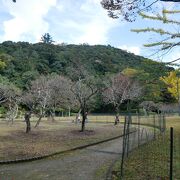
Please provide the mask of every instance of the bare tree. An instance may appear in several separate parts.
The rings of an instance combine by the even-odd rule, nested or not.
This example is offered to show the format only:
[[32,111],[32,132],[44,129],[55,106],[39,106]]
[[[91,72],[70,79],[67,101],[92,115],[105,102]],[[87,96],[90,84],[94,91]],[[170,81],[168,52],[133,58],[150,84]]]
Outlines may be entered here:
[[13,123],[15,118],[17,117],[19,108],[20,98],[20,94],[13,94],[10,96],[9,97],[5,104],[6,104],[8,110],[6,115],[6,119],[7,118],[9,122]]
[[50,75],[48,76],[41,76],[37,79],[31,82],[31,85],[29,89],[25,94],[22,99],[23,99],[23,103],[27,106],[29,110],[25,115],[25,120],[27,124],[27,128],[28,127],[30,123],[29,124],[30,118],[32,113],[36,114],[39,117],[37,122],[35,126],[36,128],[40,123],[41,119],[46,115],[44,114],[48,111],[50,113],[50,117],[54,120],[55,111],[58,107],[65,108],[70,107],[73,101],[74,96],[71,90],[72,82],[68,79],[62,76],[56,75]]
[[31,112],[37,114],[39,117],[37,122],[35,126],[36,127],[38,126],[42,118],[45,114],[46,109],[48,106],[49,101],[50,99],[51,89],[49,85],[48,76],[40,76],[39,78],[31,82],[31,86],[30,87],[23,98],[24,103],[28,106]]
[[18,108],[20,100],[20,97],[21,91],[12,84],[11,83],[7,84],[0,83],[0,104],[1,104],[8,110],[6,116],[7,120],[8,119],[12,124],[14,120],[17,116],[18,112]]
[[128,77],[120,73],[111,78],[107,88],[103,93],[103,98],[105,103],[107,104],[111,104],[114,106],[116,114],[116,119],[119,119],[119,109],[121,104],[126,100],[133,100],[139,97],[142,91],[142,89],[138,83],[138,82],[132,80]]
[[76,101],[77,101],[82,114],[82,122],[81,131],[83,132],[85,129],[85,122],[87,118],[87,115],[88,109],[94,96],[96,95],[99,90],[99,87],[97,85],[97,79],[96,79],[93,77],[87,77],[83,79],[79,79],[78,81],[74,82],[71,88],[72,91],[75,97]]
[[7,101],[7,100],[9,96],[10,90],[9,86],[1,83],[0,86],[0,104],[1,104]]
[[84,131],[85,129],[85,121],[87,117],[87,113],[89,108],[92,108],[95,95],[97,94],[100,89],[100,82],[98,78],[94,78],[96,77],[90,75],[88,69],[90,67],[84,66],[83,62],[80,61],[79,58],[76,57],[71,63],[71,68],[70,66],[67,70],[67,72],[69,76],[73,82],[71,89],[74,95],[75,101],[74,100],[74,105],[77,107],[79,107],[79,109],[78,113],[76,117],[76,122],[78,122],[78,116],[79,118],[81,112],[82,116],[82,122],[81,131]]
[[52,76],[49,80],[49,87],[51,88],[49,101],[48,104],[50,115],[53,121],[54,119],[55,111],[57,107],[66,108],[72,107],[71,106],[75,103],[71,103],[74,101],[74,97],[72,92],[71,90],[72,82],[68,78],[58,75],[54,75],[56,76]]
[[171,113],[175,113],[179,112],[179,105],[177,104],[171,104],[161,103],[157,103],[157,106],[160,112],[164,113],[168,113],[166,114]]
[[25,121],[26,125],[26,133],[29,133],[31,130],[31,125],[30,121],[32,113],[36,113],[36,108],[38,105],[38,99],[31,91],[27,91],[29,92],[26,92],[22,95],[21,100],[21,104],[26,106],[27,111],[26,112],[24,116]]
[[179,112],[178,104],[171,104],[161,103],[163,102],[156,103],[152,101],[144,101],[138,106],[142,107],[146,115],[148,115],[149,112],[154,112],[158,114],[163,113],[173,113],[171,112],[175,113]]
[[24,117],[26,124],[26,133],[29,133],[31,130],[31,125],[30,120],[31,116],[31,112],[29,111],[30,112],[26,112],[24,116]]
[[158,107],[157,107],[156,103],[155,103],[152,101],[144,101],[138,106],[142,107],[144,112],[146,116],[149,115],[149,112],[154,112],[159,113]]
[[35,126],[36,128],[39,125],[42,118],[43,117],[44,117],[49,102],[51,97],[51,88],[49,82],[49,76],[40,76],[39,78],[33,81],[32,80],[30,91],[37,99],[38,104],[36,108],[37,108],[37,113],[38,111],[39,118]]

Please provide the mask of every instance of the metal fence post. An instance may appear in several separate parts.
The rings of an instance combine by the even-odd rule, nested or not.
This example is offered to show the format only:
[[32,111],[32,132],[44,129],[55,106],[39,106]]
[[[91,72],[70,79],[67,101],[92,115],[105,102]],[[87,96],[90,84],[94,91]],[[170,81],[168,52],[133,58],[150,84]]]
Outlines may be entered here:
[[171,127],[170,130],[170,175],[169,179],[172,180],[173,180],[173,127]]
[[124,159],[126,151],[126,137],[127,131],[126,133],[127,129],[127,116],[125,116],[124,126],[123,135],[123,144],[122,151],[121,162],[120,173],[121,173],[120,176],[122,180],[123,178],[123,173],[124,163]]
[[156,118],[154,113],[153,118],[154,123],[153,121],[154,124],[154,129],[153,127],[154,131],[154,139],[156,139]]
[[140,129],[141,131],[140,126],[140,115],[138,111],[138,148],[140,145]]

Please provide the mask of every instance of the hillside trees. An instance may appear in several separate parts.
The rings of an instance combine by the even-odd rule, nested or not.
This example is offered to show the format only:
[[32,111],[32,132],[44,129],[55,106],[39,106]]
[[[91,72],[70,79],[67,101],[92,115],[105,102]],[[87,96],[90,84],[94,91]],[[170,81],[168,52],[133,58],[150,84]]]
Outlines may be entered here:
[[0,70],[5,68],[6,66],[6,64],[9,58],[7,57],[9,56],[3,53],[1,53],[0,56]]
[[5,67],[6,69],[6,67],[9,63],[11,61],[12,57],[5,53],[0,53],[0,70],[3,70]]
[[[14,82],[18,87],[25,89],[27,87],[26,83],[30,84],[30,81],[34,80],[40,75],[45,75],[53,73],[57,73],[63,75],[69,76],[71,72],[67,70],[72,66],[74,66],[73,61],[77,62],[79,66],[84,65],[88,73],[94,76],[94,75],[103,76],[108,73],[112,74],[117,73],[121,71],[126,67],[145,70],[146,71],[157,78],[164,75],[164,72],[168,71],[168,67],[163,64],[156,64],[151,60],[147,60],[140,56],[135,55],[119,49],[108,46],[96,45],[97,46],[77,45],[70,45],[62,46],[50,44],[46,44],[42,43],[33,44],[22,42],[15,43],[13,42],[7,41],[0,44],[1,52],[8,54],[11,58],[10,62],[5,61],[6,67],[2,69],[0,73],[4,76],[6,76],[9,80]],[[158,75],[154,74],[155,69],[162,67]]]

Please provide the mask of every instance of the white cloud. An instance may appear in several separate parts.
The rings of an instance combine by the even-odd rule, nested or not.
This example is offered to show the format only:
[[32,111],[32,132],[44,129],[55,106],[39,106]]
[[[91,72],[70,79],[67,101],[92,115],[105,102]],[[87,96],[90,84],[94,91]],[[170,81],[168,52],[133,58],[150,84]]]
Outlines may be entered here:
[[18,0],[15,4],[10,1],[6,1],[4,0],[3,3],[5,9],[6,7],[8,14],[12,15],[12,19],[9,20],[4,22],[3,25],[4,35],[0,37],[2,41],[6,40],[21,41],[32,41],[31,37],[35,40],[40,38],[40,37],[43,33],[47,32],[49,27],[47,22],[44,19],[45,15],[47,14],[51,7],[55,6],[56,4],[56,0],[50,0],[52,1],[47,0],[43,0],[43,2],[40,0],[34,0],[28,1]]
[[[58,2],[58,6],[61,5],[65,9],[63,9],[65,13],[60,13],[59,16],[59,20],[55,22],[57,27],[60,29],[59,36],[66,36],[66,40],[65,42],[78,44],[81,43],[87,43],[92,45],[95,44],[107,44],[108,40],[108,34],[111,29],[119,25],[119,20],[114,20],[110,18],[107,16],[107,12],[102,8],[100,4],[100,0],[86,0],[82,1],[78,0],[74,2],[73,0],[62,0]],[[61,30],[64,29],[64,31]]]
[[133,46],[121,45],[123,46],[118,46],[119,49],[122,49],[127,51],[128,52],[134,53],[135,55],[139,55],[140,53],[140,48],[137,46]]
[[65,42],[79,44],[79,43],[98,44],[108,44],[109,38],[109,33],[113,28],[123,24],[117,20],[112,19],[107,16],[107,12],[101,7],[100,2],[102,0],[83,0],[85,1],[77,0],[42,0],[29,0],[31,1],[18,0],[17,3],[12,3],[11,1],[3,0],[3,6],[12,17],[11,19],[4,21],[3,25],[4,26],[0,28],[4,31],[4,35],[0,35],[0,41],[10,40],[15,41],[24,41],[35,42],[39,41],[42,34],[49,32],[57,43]]

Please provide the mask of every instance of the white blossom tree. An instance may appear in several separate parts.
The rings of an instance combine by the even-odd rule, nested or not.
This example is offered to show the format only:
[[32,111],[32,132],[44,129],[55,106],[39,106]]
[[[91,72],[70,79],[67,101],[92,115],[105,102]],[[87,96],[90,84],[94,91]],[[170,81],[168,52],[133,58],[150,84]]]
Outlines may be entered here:
[[6,117],[9,122],[13,123],[14,119],[16,118],[18,113],[18,109],[19,105],[21,92],[16,86],[9,82],[1,82],[0,85],[0,104],[6,108],[7,110]]
[[103,95],[103,99],[106,104],[112,104],[115,110],[116,114],[116,119],[119,119],[119,110],[120,106],[124,101],[129,100],[133,100],[137,98],[141,95],[142,91],[142,89],[138,82],[135,81],[124,75],[120,73],[111,78],[109,83],[107,89],[104,90]]
[[72,81],[67,78],[63,76],[57,75],[50,77],[49,81],[49,85],[51,89],[50,94],[50,98],[48,104],[50,115],[53,121],[54,119],[55,111],[58,107],[68,109],[66,108],[71,108],[74,104],[74,96],[71,90],[72,82]]

